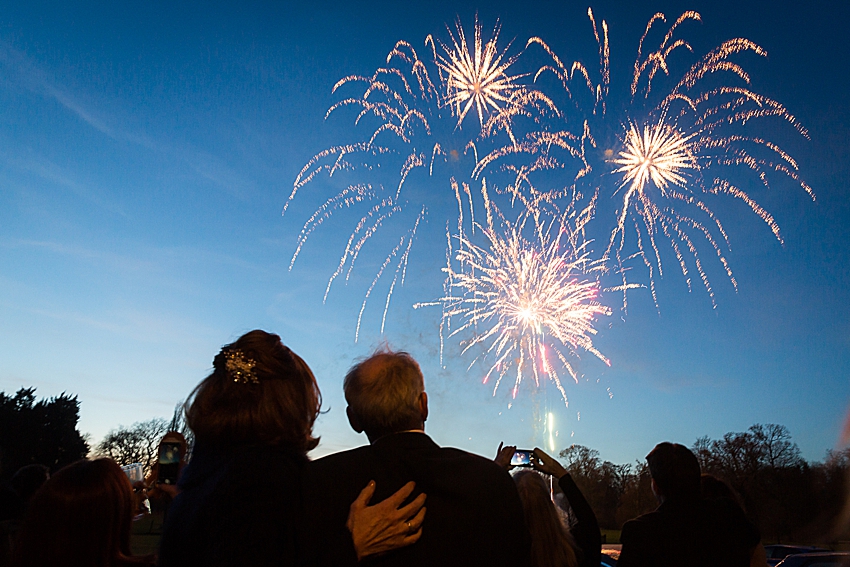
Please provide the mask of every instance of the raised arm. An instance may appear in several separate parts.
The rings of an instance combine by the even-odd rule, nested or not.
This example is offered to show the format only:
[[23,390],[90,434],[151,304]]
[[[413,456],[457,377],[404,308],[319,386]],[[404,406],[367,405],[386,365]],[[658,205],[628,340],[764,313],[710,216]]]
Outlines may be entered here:
[[570,532],[582,552],[582,566],[598,566],[601,561],[601,535],[596,517],[591,507],[568,472],[558,461],[547,454],[539,448],[534,448],[535,458],[533,464],[535,469],[558,479],[558,483],[574,514],[577,521],[575,525],[570,528]]

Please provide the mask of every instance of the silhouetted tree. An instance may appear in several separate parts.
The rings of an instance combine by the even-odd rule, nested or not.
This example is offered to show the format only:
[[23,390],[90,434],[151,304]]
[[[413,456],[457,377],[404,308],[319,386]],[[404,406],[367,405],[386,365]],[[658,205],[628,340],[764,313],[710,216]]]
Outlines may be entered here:
[[748,514],[767,537],[778,540],[800,537],[803,527],[811,523],[818,514],[815,482],[817,477],[802,458],[798,446],[792,442],[790,433],[785,426],[774,424],[755,424],[745,432],[731,432],[724,435],[722,439],[712,441],[707,437],[698,438],[692,449],[700,461],[703,470],[724,480],[741,496]]
[[90,449],[86,439],[77,429],[80,403],[76,397],[63,393],[56,397],[36,401],[35,388],[20,388],[13,397],[0,391],[0,468],[3,481],[9,478],[21,467],[33,463],[46,465],[53,471],[85,457]]
[[608,461],[600,461],[598,451],[579,445],[574,445],[558,453],[560,457],[566,460],[565,467],[594,510],[600,525],[605,528],[616,529],[619,525],[617,513],[621,505],[622,499],[630,485],[632,473],[630,465],[617,465]]
[[96,448],[97,455],[110,457],[120,465],[127,465],[140,462],[144,467],[146,477],[159,457],[157,452],[161,439],[170,429],[170,422],[163,418],[155,418],[147,421],[134,423],[131,427],[120,426],[116,429],[110,431]]
[[[850,533],[850,505],[842,505],[850,495],[850,449],[827,453],[825,461],[810,463],[804,460],[799,449],[786,426],[774,424],[756,424],[743,432],[730,432],[715,441],[706,436],[697,438],[692,448],[703,471],[714,475],[728,483],[740,496],[748,516],[756,523],[766,541],[804,541],[826,544]],[[625,521],[655,509],[658,503],[651,489],[651,479],[646,461],[639,461],[632,465],[618,465],[601,459],[599,451],[579,444],[560,451],[559,456],[590,504],[603,528],[619,528]]]
[[757,424],[750,427],[748,431],[760,449],[760,455],[763,466],[775,469],[786,467],[797,467],[803,464],[800,451],[797,445],[791,441],[791,435],[786,426],[774,424]]
[[651,511],[658,507],[658,502],[651,488],[651,478],[648,465],[645,461],[637,461],[630,471],[625,480],[625,485],[620,507],[617,513],[617,526],[620,527],[625,521]]

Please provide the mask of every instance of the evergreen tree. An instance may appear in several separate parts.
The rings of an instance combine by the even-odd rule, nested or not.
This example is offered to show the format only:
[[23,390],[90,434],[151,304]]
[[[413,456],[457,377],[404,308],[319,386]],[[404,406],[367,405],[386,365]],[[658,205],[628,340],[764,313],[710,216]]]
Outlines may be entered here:
[[43,464],[55,471],[86,456],[89,451],[89,445],[77,428],[80,405],[77,397],[63,393],[56,397],[36,401],[35,388],[22,388],[13,396],[0,392],[0,480],[7,480],[21,467],[31,464]]

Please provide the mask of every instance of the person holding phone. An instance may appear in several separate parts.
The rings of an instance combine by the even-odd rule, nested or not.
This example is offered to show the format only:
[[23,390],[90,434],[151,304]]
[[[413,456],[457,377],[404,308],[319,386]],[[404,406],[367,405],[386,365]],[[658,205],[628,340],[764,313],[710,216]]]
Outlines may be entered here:
[[[527,525],[532,537],[532,556],[531,567],[573,567],[598,567],[601,562],[601,534],[595,514],[569,473],[559,462],[539,448],[530,451],[500,444],[495,462],[508,470],[518,467],[526,467],[529,471],[522,471],[514,475],[523,505]],[[535,473],[532,469],[556,479],[571,508],[576,521],[567,531],[565,536],[545,486],[539,474]]]
[[[194,389],[185,406],[187,423],[196,436],[192,459],[180,476],[177,486],[179,492],[171,505],[160,544],[159,563],[161,567],[219,566],[236,567],[292,566],[301,564],[303,514],[301,479],[307,460],[306,453],[319,443],[311,432],[321,405],[320,392],[312,371],[300,357],[282,344],[279,336],[256,329],[225,346],[214,359],[213,372]],[[366,556],[411,544],[421,536],[424,495],[402,506],[414,487],[409,483],[379,504],[367,507],[376,483],[363,483],[365,487],[349,508],[348,537],[343,543],[351,556]],[[165,459],[174,459],[174,453],[165,446]]]

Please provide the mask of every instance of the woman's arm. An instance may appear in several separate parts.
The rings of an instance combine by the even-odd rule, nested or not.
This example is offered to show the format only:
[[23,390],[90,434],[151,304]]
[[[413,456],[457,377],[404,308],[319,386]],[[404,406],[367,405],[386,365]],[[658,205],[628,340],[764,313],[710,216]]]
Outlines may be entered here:
[[352,539],[358,560],[362,560],[366,556],[385,552],[415,543],[421,536],[423,523],[426,510],[423,506],[427,495],[421,494],[408,505],[399,507],[415,488],[415,483],[409,482],[390,497],[375,505],[368,506],[376,487],[375,482],[371,480],[352,504],[346,525],[351,533]]
[[591,507],[575,483],[571,476],[560,463],[539,448],[534,449],[535,460],[533,464],[535,469],[555,477],[569,504],[577,521],[575,525],[570,528],[570,532],[582,553],[581,565],[597,567],[601,561],[601,535],[596,517]]

